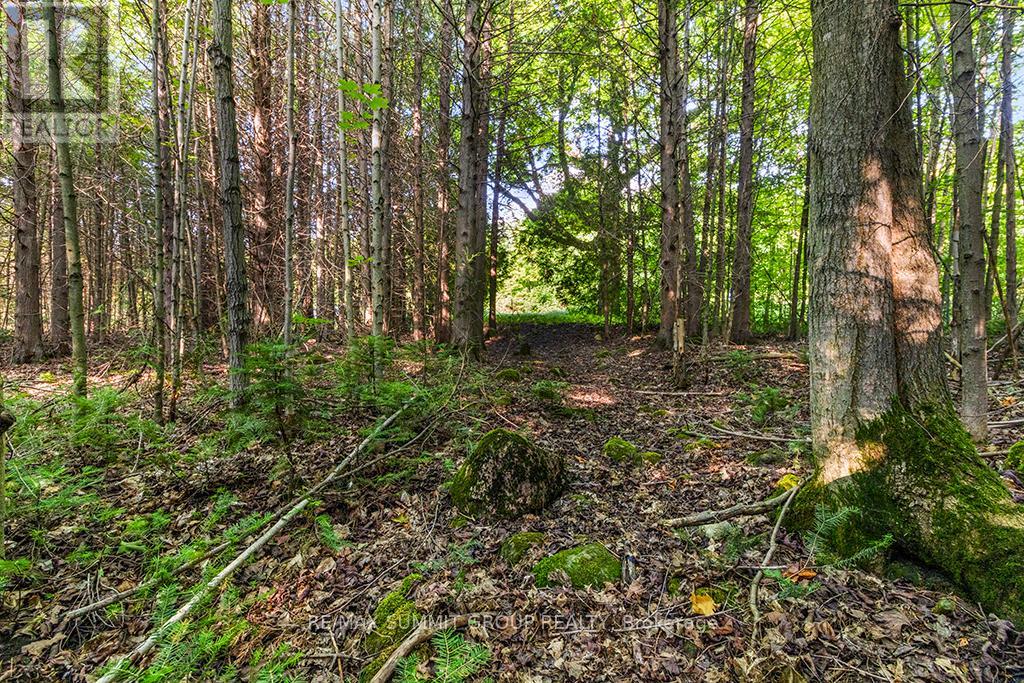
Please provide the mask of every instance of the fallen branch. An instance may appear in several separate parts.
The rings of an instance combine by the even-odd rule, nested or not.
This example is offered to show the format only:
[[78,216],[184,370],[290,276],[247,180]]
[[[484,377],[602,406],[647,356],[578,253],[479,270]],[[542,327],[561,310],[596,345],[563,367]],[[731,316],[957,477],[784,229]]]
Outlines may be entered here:
[[182,621],[205,598],[228,578],[247,560],[265,545],[283,528],[312,502],[315,494],[323,489],[338,477],[355,457],[369,446],[376,437],[393,423],[412,404],[415,396],[377,427],[319,483],[297,499],[280,517],[277,522],[248,546],[215,576],[197,590],[189,600],[129,653],[119,659],[105,675],[98,679],[97,683],[111,683],[125,673],[123,667],[143,657],[156,646],[162,637],[174,626]]
[[[802,442],[809,443],[811,438],[792,436],[778,436],[738,432],[722,428],[712,424],[707,425],[718,432],[732,437],[780,443]],[[678,428],[679,432],[698,438],[711,438],[709,435],[683,428]]]
[[786,492],[783,506],[776,520],[770,540],[769,548],[759,568],[752,581],[748,598],[748,602],[752,615],[755,628],[760,620],[760,614],[758,606],[758,591],[765,569],[769,567],[777,546],[777,539],[783,519],[790,504],[804,484],[803,482]]
[[1010,428],[1020,426],[1024,426],[1024,418],[1019,418],[1021,419],[1017,419],[1006,421],[1002,421],[990,422],[989,425],[990,428]]
[[420,645],[429,639],[437,632],[466,626],[474,615],[461,615],[439,623],[432,623],[428,620],[422,623],[396,648],[369,682],[372,683],[387,683],[399,661],[408,655]]
[[[143,590],[157,586],[165,581],[160,578],[153,578],[128,589],[112,594],[102,599],[73,610],[65,615],[64,620],[72,620],[113,604],[120,602]],[[208,559],[215,556],[230,546],[230,542],[225,542],[216,546],[202,555],[178,567],[170,573],[170,577],[176,576],[198,565]]]
[[641,395],[652,395],[677,397],[694,396],[728,396],[734,392],[718,391],[683,391],[661,390],[654,390],[634,389],[623,387],[617,387],[618,389]]
[[[663,525],[674,527],[690,527],[724,521],[740,516],[751,516],[763,514],[785,504],[790,496],[790,490],[772,498],[752,503],[737,504],[723,510],[707,511],[686,517],[664,520]],[[802,481],[796,489],[803,485]]]

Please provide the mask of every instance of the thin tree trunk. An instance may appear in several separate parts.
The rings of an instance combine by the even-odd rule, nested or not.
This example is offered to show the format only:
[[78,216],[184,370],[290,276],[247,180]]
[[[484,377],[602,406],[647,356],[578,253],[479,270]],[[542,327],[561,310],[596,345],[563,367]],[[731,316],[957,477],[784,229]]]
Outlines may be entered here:
[[[384,165],[382,143],[384,109],[378,105],[372,109],[371,140],[371,227],[370,231],[371,251],[370,269],[371,279],[372,334],[376,337],[383,337],[384,329],[385,301],[385,278],[386,258],[384,238],[384,194],[382,185]],[[383,4],[387,0],[372,0],[371,35],[371,84],[377,95],[381,93],[382,86],[381,77]],[[379,366],[375,362],[375,376]]]
[[745,23],[743,45],[743,68],[741,101],[737,228],[732,273],[732,305],[730,319],[730,340],[735,343],[745,343],[751,339],[750,316],[751,290],[753,199],[753,135],[754,125],[756,46],[759,18],[758,0],[747,0],[745,8]]
[[295,284],[293,257],[295,230],[295,201],[297,132],[295,122],[296,96],[295,56],[296,24],[297,10],[295,6],[297,0],[288,0],[288,16],[286,70],[287,91],[286,98],[286,127],[288,144],[287,159],[287,173],[285,197],[285,232],[284,269],[285,277],[283,303],[282,340],[286,347],[291,344],[292,332],[293,304]]
[[83,278],[79,237],[77,199],[74,184],[74,176],[59,57],[59,31],[54,2],[43,5],[44,16],[47,26],[48,53],[48,78],[50,105],[53,116],[58,171],[60,180],[63,209],[65,242],[67,253],[68,306],[72,349],[73,392],[76,396],[85,397],[87,390],[87,354],[85,330],[85,315],[83,303]]
[[1006,224],[1005,228],[1006,238],[1005,268],[1007,320],[1005,329],[1010,330],[1016,329],[1017,317],[1017,254],[1016,231],[1016,195],[1017,191],[1013,125],[1013,60],[1014,56],[1013,45],[1014,10],[1006,7],[1003,11],[1002,59],[1001,72],[1003,85],[1001,106],[1002,110],[1000,131],[1003,159],[1006,181]]
[[59,356],[66,355],[70,350],[69,295],[67,273],[67,256],[64,225],[63,201],[57,167],[55,149],[50,156],[50,250],[50,312],[49,339],[53,353]]
[[450,269],[449,259],[450,183],[449,155],[451,143],[451,89],[453,74],[451,62],[453,19],[443,15],[439,35],[438,130],[437,191],[438,239],[438,298],[434,326],[435,340],[440,343],[448,342],[451,332],[451,308],[449,279]]
[[241,199],[236,107],[234,97],[233,60],[232,0],[213,0],[213,38],[209,48],[209,55],[214,73],[215,96],[217,106],[220,171],[220,200],[223,218],[224,261],[227,319],[227,339],[230,382],[233,404],[237,407],[244,402],[248,379],[244,361],[249,332],[248,285],[245,257],[245,236]]
[[679,315],[679,271],[680,204],[677,156],[678,140],[676,109],[678,62],[676,7],[674,0],[658,0],[659,62],[660,66],[659,133],[661,184],[661,229],[660,252],[661,276],[661,308],[658,341],[661,346],[671,347],[671,337],[674,324]]
[[[808,146],[806,156],[804,186],[804,192],[797,246],[794,256],[794,264],[790,300],[788,338],[795,341],[799,335],[799,312],[803,264],[802,259],[805,250],[806,238],[808,227],[810,192],[810,150]],[[810,139],[810,132],[808,132],[808,142]]]
[[976,71],[971,23],[973,19],[970,8],[953,2],[950,6],[953,29],[952,51],[953,65],[952,82],[954,101],[954,130],[956,145],[958,199],[960,221],[961,321],[960,361],[962,370],[960,408],[961,418],[973,438],[980,443],[987,438],[987,383],[985,285],[985,264],[982,216],[982,196],[983,174],[977,106]]
[[[348,118],[345,88],[338,87],[339,140],[337,229],[342,238],[343,274],[343,292],[346,338],[348,345],[355,341],[354,278],[352,270],[352,255],[350,225],[349,226],[350,206],[348,186],[348,139],[347,132]],[[336,52],[337,74],[339,79],[346,79],[347,71],[345,17],[343,0],[336,0],[335,8],[336,16]]]
[[413,91],[412,124],[414,168],[413,173],[413,260],[412,267],[413,327],[412,332],[414,341],[425,339],[426,329],[425,259],[424,242],[424,197],[423,126],[423,46],[422,42],[423,24],[423,0],[415,0],[415,32],[416,36],[413,60]]

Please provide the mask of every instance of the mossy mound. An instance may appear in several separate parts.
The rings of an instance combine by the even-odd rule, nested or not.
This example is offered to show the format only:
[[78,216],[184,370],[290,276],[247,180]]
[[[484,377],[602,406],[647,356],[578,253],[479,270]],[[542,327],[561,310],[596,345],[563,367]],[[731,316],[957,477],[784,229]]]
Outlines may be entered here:
[[536,564],[533,570],[538,588],[551,586],[550,575],[557,570],[563,571],[569,578],[573,587],[578,589],[586,587],[602,588],[605,583],[614,583],[620,580],[622,571],[619,559],[600,543],[591,543],[561,551],[542,560]]
[[370,680],[392,653],[416,626],[422,618],[414,603],[407,596],[413,584],[421,578],[417,573],[405,578],[397,588],[383,597],[375,609],[373,615],[375,628],[365,639],[364,648],[368,655],[376,655],[360,674],[360,681]]
[[1020,441],[1012,445],[1004,464],[1005,468],[1024,473],[1024,441]]
[[455,476],[450,488],[453,500],[460,511],[473,516],[489,515],[501,518],[516,518],[529,513],[539,513],[561,495],[567,482],[566,466],[562,456],[540,448],[520,434],[497,428],[481,438]]
[[615,462],[620,463],[637,463],[640,459],[640,453],[638,448],[630,442],[618,436],[607,439],[602,449],[603,454]]
[[532,548],[543,543],[546,537],[545,534],[538,532],[520,532],[512,535],[505,540],[502,545],[500,551],[500,555],[508,564],[513,565],[518,564],[528,551]]
[[522,380],[522,374],[517,368],[504,368],[495,373],[494,378],[499,381],[504,382],[518,382]]
[[886,414],[858,430],[858,446],[871,460],[871,468],[823,486],[817,483],[804,487],[795,499],[792,514],[787,514],[787,526],[813,528],[815,509],[860,511],[831,533],[833,555],[852,557],[890,535],[897,549],[943,572],[978,602],[1002,617],[1024,625],[1024,507],[1014,503],[999,475],[980,458],[970,437],[950,406],[921,405],[911,411],[896,403]]
[[662,454],[654,451],[644,451],[639,454],[640,460],[643,462],[650,464],[657,464],[661,462],[663,458]]

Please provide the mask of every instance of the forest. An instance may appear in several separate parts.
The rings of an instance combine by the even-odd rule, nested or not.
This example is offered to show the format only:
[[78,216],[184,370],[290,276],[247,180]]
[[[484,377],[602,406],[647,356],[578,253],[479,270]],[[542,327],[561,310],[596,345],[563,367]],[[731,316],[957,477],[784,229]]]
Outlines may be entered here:
[[4,101],[0,164],[0,681],[330,681],[452,683],[579,681],[838,682],[1024,682],[1024,392],[1016,208],[1024,190],[1014,151],[1024,132],[1024,4],[998,0],[4,0]]

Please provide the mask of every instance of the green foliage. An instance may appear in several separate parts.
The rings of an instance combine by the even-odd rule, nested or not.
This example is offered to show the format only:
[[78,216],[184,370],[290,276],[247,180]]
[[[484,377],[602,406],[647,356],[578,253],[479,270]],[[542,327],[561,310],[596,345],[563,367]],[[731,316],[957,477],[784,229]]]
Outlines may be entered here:
[[334,552],[339,552],[346,544],[346,540],[340,537],[334,527],[333,522],[329,516],[325,514],[320,514],[315,517],[315,524],[317,537],[323,545]]
[[864,566],[884,553],[892,544],[895,538],[890,534],[886,534],[882,538],[870,540],[857,547],[851,545],[843,536],[848,526],[862,515],[861,509],[850,506],[844,506],[833,508],[820,504],[815,507],[814,526],[804,540],[817,564],[844,569]]
[[1020,441],[1011,446],[1004,465],[1005,468],[1015,470],[1024,473],[1024,441]]
[[778,412],[782,411],[789,406],[789,401],[779,390],[773,387],[767,387],[756,391],[750,396],[741,394],[738,398],[739,402],[749,406],[751,422],[757,426],[763,426]]
[[753,355],[741,349],[734,349],[727,352],[723,361],[725,366],[730,372],[734,380],[738,382],[745,382],[751,378],[755,373],[755,364]]
[[452,629],[437,632],[430,641],[435,653],[431,661],[431,675],[425,676],[420,673],[421,663],[418,655],[412,655],[401,660],[396,670],[397,680],[401,683],[463,683],[480,671],[489,663],[491,656],[489,649],[482,644],[468,643],[462,636]]
[[548,380],[540,380],[533,384],[531,388],[531,393],[539,400],[551,405],[561,405],[564,399],[563,392],[568,388],[568,384],[564,382]]
[[816,582],[800,583],[783,574],[780,570],[772,568],[764,571],[764,574],[767,578],[775,580],[779,588],[777,596],[780,599],[803,599],[807,597],[820,587],[820,583]]

